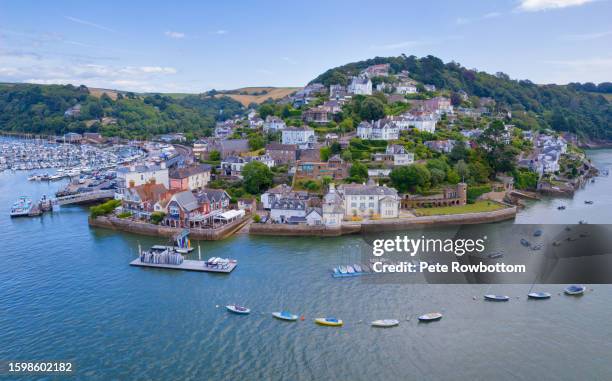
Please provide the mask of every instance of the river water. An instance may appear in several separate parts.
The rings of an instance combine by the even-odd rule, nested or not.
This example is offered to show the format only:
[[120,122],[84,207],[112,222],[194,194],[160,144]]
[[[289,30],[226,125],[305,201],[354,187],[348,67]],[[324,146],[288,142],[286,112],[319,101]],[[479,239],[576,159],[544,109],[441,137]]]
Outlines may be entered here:
[[[554,298],[539,303],[524,300],[530,285],[462,285],[372,284],[354,279],[332,279],[328,269],[339,264],[358,262],[361,237],[355,236],[322,239],[237,236],[221,242],[200,242],[205,257],[217,256],[238,258],[238,267],[230,276],[129,267],[140,243],[144,248],[164,240],[87,227],[87,209],[75,205],[41,218],[9,219],[10,205],[21,193],[35,197],[53,193],[62,183],[31,183],[26,172],[0,173],[0,360],[71,360],[76,364],[77,379],[234,379],[451,380],[529,380],[612,379],[612,285],[597,285],[583,297],[574,298],[558,295],[563,285],[545,286]],[[571,199],[553,199],[532,203],[520,213],[514,223],[575,223],[582,218],[592,223],[612,223],[612,178],[599,178]],[[305,316],[305,321],[290,324],[272,319],[270,312],[285,309]],[[316,327],[312,318],[332,315],[345,320],[344,328]],[[590,151],[593,161],[600,167],[612,168],[612,150]],[[513,296],[509,303],[483,303],[480,296],[488,290]],[[370,328],[368,322],[385,318],[402,319],[399,327],[386,330]],[[417,324],[416,315],[437,310],[446,314],[441,321],[430,324]],[[229,303],[244,304],[254,311],[248,316],[229,315],[222,306]],[[514,222],[504,222],[482,228],[505,229]],[[584,199],[595,199],[595,205],[585,206]],[[555,210],[560,203],[567,205],[567,211]]]

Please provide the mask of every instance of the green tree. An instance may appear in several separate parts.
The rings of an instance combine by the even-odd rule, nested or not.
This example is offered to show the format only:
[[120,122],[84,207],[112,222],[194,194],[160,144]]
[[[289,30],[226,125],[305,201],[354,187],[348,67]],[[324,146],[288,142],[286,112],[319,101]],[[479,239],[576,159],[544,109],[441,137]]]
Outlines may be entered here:
[[359,182],[365,182],[368,178],[368,171],[367,167],[363,164],[359,162],[354,162],[349,171],[349,175],[354,181]]
[[248,144],[250,149],[254,151],[254,150],[258,150],[265,147],[265,142],[264,138],[260,135],[256,134],[251,136],[248,140]]
[[328,161],[330,156],[331,151],[330,147],[322,147],[320,150],[320,156],[322,161]]
[[431,174],[425,165],[421,164],[412,164],[412,165],[396,167],[391,171],[390,176],[391,182],[398,191],[405,192],[425,191],[430,188]]
[[378,99],[373,97],[366,98],[361,104],[359,111],[359,117],[364,120],[376,120],[380,119],[384,117],[384,106],[383,102]]
[[214,161],[219,161],[221,158],[220,152],[216,150],[214,150],[209,153],[209,160]]
[[259,194],[267,189],[272,185],[273,179],[273,174],[268,166],[258,161],[252,161],[244,166],[242,172],[245,190],[252,194]]
[[466,181],[463,179],[468,179],[470,178],[470,174],[469,167],[464,160],[460,160],[454,165],[454,170],[462,180],[462,181]]

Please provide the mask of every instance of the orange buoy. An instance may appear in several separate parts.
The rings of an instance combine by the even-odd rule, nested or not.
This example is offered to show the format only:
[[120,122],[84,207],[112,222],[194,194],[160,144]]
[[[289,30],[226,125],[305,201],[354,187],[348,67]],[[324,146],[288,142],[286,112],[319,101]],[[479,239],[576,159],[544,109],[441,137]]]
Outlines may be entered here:
[[304,321],[305,319],[306,318],[302,315],[300,318],[301,321]]

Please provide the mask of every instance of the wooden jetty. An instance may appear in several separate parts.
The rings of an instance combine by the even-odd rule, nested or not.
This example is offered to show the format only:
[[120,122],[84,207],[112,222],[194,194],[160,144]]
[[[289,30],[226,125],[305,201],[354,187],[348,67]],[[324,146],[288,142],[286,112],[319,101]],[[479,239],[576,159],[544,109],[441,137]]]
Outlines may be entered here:
[[206,265],[206,261],[192,260],[184,260],[180,265],[166,264],[161,264],[149,263],[141,262],[140,258],[137,258],[130,263],[131,266],[170,269],[203,272],[226,273],[231,273],[237,265],[237,262],[229,262],[227,266],[223,268],[210,266]]

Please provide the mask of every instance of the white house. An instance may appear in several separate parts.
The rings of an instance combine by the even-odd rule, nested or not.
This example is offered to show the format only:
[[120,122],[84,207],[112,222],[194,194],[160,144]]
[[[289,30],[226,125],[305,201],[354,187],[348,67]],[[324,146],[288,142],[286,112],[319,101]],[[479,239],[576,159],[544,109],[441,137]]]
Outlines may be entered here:
[[297,145],[301,149],[308,149],[313,147],[316,141],[314,130],[308,127],[290,127],[282,130],[282,144],[290,144]]
[[418,92],[417,87],[413,83],[407,82],[401,82],[396,85],[396,93],[401,94],[414,94]]
[[168,190],[170,187],[169,172],[165,162],[163,162],[159,165],[135,165],[120,167],[117,168],[117,189],[115,195],[115,199],[122,199],[126,188],[138,186],[150,183],[163,184]]
[[358,76],[356,77],[352,77],[351,82],[348,87],[348,93],[358,95],[372,95],[372,83],[369,77],[362,76]]
[[282,198],[277,200],[272,203],[270,211],[270,218],[273,222],[278,223],[288,223],[290,219],[301,218],[306,218],[306,206],[304,202],[296,198]]
[[323,225],[323,219],[321,210],[318,208],[311,208],[311,209],[307,211],[305,218],[306,220],[306,224],[310,226],[318,226]]
[[351,217],[355,216],[362,217],[370,217],[377,216],[380,218],[395,218],[399,217],[400,197],[395,189],[385,186],[376,186],[371,180],[368,185],[354,184],[347,184],[342,187],[340,191],[342,193],[344,200],[345,217]]
[[282,130],[286,128],[286,125],[284,121],[278,117],[269,115],[270,116],[267,116],[265,121],[263,125],[263,128],[264,132],[275,131],[277,131]]
[[386,154],[393,155],[393,162],[394,166],[410,165],[410,164],[414,163],[414,153],[407,151],[404,146],[400,145],[389,145],[386,149]]
[[329,186],[329,191],[324,197],[322,205],[322,218],[324,226],[335,227],[340,227],[344,216],[343,200],[341,195],[337,191],[334,184],[332,182]]
[[289,197],[292,192],[292,187],[286,184],[281,184],[270,189],[261,195],[261,201],[264,209],[269,210],[271,209],[273,203],[278,200],[282,198]]
[[360,123],[357,128],[357,136],[362,139],[375,140],[395,140],[399,138],[399,127],[390,119],[384,118],[371,123],[365,121]]

